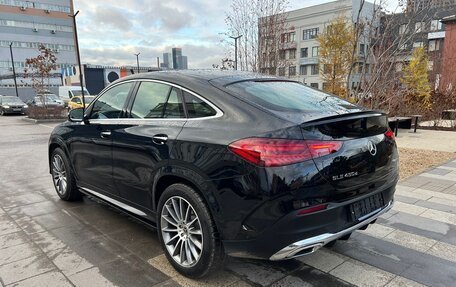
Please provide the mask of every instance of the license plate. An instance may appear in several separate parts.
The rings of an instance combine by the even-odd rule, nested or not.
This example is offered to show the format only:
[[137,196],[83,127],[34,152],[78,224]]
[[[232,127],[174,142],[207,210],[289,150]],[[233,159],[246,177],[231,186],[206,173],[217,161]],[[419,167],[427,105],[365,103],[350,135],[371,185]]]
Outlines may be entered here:
[[17,112],[21,111],[21,109],[13,109],[13,111]]
[[370,214],[381,209],[384,205],[383,193],[379,193],[369,197],[351,204],[349,210],[352,221],[361,221],[369,217]]

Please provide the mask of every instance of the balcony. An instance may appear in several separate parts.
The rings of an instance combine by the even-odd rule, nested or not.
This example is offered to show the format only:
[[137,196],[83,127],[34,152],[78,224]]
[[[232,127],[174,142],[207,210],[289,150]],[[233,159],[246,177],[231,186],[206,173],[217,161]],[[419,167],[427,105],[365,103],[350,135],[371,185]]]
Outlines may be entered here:
[[280,45],[280,49],[283,50],[296,49],[297,47],[297,42],[295,41],[291,42],[281,43]]
[[445,38],[445,31],[440,31],[438,32],[434,32],[428,33],[428,40],[437,39]]
[[299,65],[303,65],[318,64],[319,60],[318,57],[309,57],[307,58],[299,58]]

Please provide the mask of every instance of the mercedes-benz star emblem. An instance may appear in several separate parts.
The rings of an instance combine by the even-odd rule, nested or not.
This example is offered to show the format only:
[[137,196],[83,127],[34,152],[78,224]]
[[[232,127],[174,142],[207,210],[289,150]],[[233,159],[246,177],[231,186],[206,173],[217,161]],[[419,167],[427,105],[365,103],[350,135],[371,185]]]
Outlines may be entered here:
[[375,144],[371,141],[368,141],[367,148],[368,146],[368,150],[372,156],[375,156],[377,153],[377,148]]

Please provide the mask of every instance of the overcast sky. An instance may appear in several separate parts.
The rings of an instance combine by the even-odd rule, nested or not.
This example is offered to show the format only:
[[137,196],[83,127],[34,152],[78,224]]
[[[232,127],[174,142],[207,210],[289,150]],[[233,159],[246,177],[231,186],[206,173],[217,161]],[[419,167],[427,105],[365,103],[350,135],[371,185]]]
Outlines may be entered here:
[[[156,66],[156,56],[162,57],[162,53],[170,51],[172,47],[182,47],[184,55],[188,56],[188,68],[209,68],[226,56],[227,46],[220,43],[221,37],[218,33],[226,32],[225,14],[231,2],[230,0],[125,0],[121,1],[115,0],[98,1],[94,0],[75,0],[75,9],[80,11],[78,18],[78,30],[80,42],[82,63],[109,65],[136,65],[136,57],[132,54],[140,52],[141,66]],[[290,0],[290,10],[327,2],[332,0]]]

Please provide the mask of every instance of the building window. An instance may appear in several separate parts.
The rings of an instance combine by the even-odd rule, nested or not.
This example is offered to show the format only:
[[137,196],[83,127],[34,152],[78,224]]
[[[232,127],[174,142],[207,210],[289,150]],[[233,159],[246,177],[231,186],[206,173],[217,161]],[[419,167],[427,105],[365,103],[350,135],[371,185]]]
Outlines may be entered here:
[[360,44],[359,53],[362,57],[363,56],[365,55],[365,48],[366,48],[365,44]]
[[289,76],[296,76],[296,66],[290,66],[289,69]]
[[314,64],[312,65],[311,66],[311,75],[318,75],[319,73],[319,66],[318,64]]
[[428,71],[433,71],[434,67],[434,61],[428,61]]
[[307,67],[309,66],[305,65],[301,65],[300,68],[300,75],[307,75],[307,69],[308,71]]
[[406,33],[407,31],[407,24],[402,24],[401,26],[400,24],[399,30],[399,34],[402,35]]
[[23,28],[36,29],[36,31],[41,30],[39,29],[46,30],[54,31],[69,32],[73,32],[73,28],[70,26],[60,25],[56,25],[44,23],[39,23],[22,21],[8,20],[0,20],[0,26],[12,27]]
[[312,83],[309,85],[313,88],[318,89],[319,87],[318,83]]
[[280,50],[279,53],[279,59],[281,60],[285,60],[286,56],[286,51],[284,50]]
[[319,48],[318,46],[316,47],[312,47],[312,57],[318,57],[319,55]]
[[408,47],[407,43],[402,44],[399,48],[401,51],[402,49],[402,51],[407,49]]
[[319,32],[319,28],[311,28],[313,29],[309,29],[303,30],[303,40],[306,40],[313,39],[317,37]]
[[285,76],[285,69],[286,68],[283,67],[279,68],[279,76]]
[[419,41],[413,43],[413,48],[419,48],[423,47],[423,42]]
[[20,7],[32,8],[45,10],[61,12],[69,13],[71,12],[70,7],[66,6],[54,5],[52,4],[38,3],[30,1],[7,0],[0,0],[0,5],[4,5]]
[[281,35],[281,42],[284,43],[294,42],[295,40],[295,32],[291,32],[289,33],[285,33]]
[[440,50],[440,41],[436,40],[430,40],[428,46],[429,51],[436,51]]
[[442,30],[443,27],[441,22],[439,21],[441,20],[432,20],[431,23],[431,31],[435,31]]
[[307,58],[308,56],[308,48],[301,48],[301,58]]
[[425,22],[418,22],[416,23],[415,24],[415,32],[417,33],[424,32],[425,28]]
[[289,57],[287,58],[292,59],[296,59],[296,49],[290,49],[288,53],[289,53]]

